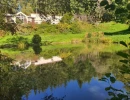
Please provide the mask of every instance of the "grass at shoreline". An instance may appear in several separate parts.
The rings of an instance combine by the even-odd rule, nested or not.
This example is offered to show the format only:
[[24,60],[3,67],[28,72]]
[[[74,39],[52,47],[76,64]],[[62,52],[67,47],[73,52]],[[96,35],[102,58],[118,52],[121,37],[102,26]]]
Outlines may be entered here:
[[[76,44],[58,44],[57,46],[57,44],[45,46],[41,46],[42,50],[43,51],[39,54],[41,55],[36,55],[38,56],[42,55],[40,56],[50,57],[52,56],[61,54],[61,55],[66,53],[77,52],[83,54],[81,53],[85,54],[93,52],[117,52],[121,50],[125,50],[128,49],[123,46],[119,44],[106,44],[108,45],[102,44],[89,44],[80,43]],[[30,58],[34,56],[35,54],[31,46],[29,49],[23,51],[12,49],[0,49],[0,50],[2,53],[3,54],[4,54],[12,58],[16,58],[18,56],[22,56],[20,57],[24,56],[26,58],[27,56],[27,58],[31,57]]]
[[[81,42],[85,36],[87,34],[85,33],[91,32],[89,33],[98,32],[104,32],[105,36],[105,38],[107,38],[111,40],[113,42],[117,42],[121,41],[130,42],[129,38],[130,36],[129,32],[128,31],[126,35],[125,30],[129,29],[128,28],[128,25],[124,24],[117,23],[113,22],[108,22],[110,23],[101,23],[98,25],[93,25],[95,26],[90,25],[90,29],[88,28],[87,27],[86,32],[83,32],[79,34],[53,34],[38,34],[41,36],[42,40],[42,42],[47,41],[49,41],[55,43],[70,43],[74,41],[74,42],[76,41],[77,42]],[[17,35],[11,36],[13,35],[7,35],[3,37],[0,37],[0,45],[4,44],[9,43],[8,39],[19,36],[24,36],[22,37],[27,38],[27,39],[30,44],[34,34],[32,31],[32,34],[28,35]],[[108,35],[108,34],[112,34],[113,35]],[[119,35],[114,35],[117,34]]]

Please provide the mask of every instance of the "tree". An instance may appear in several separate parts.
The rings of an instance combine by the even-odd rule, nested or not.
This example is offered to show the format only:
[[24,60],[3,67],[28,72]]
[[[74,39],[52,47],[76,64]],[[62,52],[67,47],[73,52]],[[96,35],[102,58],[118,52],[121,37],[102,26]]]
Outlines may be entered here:
[[32,39],[32,43],[35,44],[40,44],[41,42],[41,37],[37,34],[35,34]]
[[33,36],[32,41],[33,45],[33,49],[35,53],[36,54],[40,54],[40,53],[42,50],[41,46],[40,48],[41,42],[41,37],[37,34]]
[[0,9],[1,7],[0,12],[0,29],[4,30],[5,31],[10,31],[13,35],[16,31],[16,24],[7,23],[4,21],[5,17],[6,14],[9,13],[14,14],[16,11],[16,1],[18,0],[0,0]]
[[130,13],[129,15],[130,9],[130,5],[129,0],[115,0],[111,1],[107,0],[103,0],[100,2],[100,6],[103,6],[105,9],[107,13],[112,13],[113,17],[113,20],[118,22],[125,23],[123,22],[128,22],[130,18]]
[[91,19],[93,22],[96,19],[97,15],[95,10],[97,6],[97,1],[99,0],[38,0],[37,2],[38,8],[38,12],[45,15],[50,14],[55,16],[57,14],[63,15],[67,13],[70,13],[78,15],[82,14],[80,15],[84,14],[88,15]]

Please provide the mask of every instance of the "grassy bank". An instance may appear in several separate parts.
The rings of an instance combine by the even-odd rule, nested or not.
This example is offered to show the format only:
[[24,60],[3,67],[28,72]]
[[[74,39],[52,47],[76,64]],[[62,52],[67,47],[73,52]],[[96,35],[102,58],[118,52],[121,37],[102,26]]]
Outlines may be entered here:
[[[32,40],[34,34],[38,34],[40,35],[42,39],[42,43],[46,42],[44,41],[49,41],[53,43],[77,43],[82,41],[86,35],[86,33],[90,33],[93,34],[95,32],[103,32],[104,34],[104,38],[108,38],[109,39],[113,42],[125,41],[128,42],[130,41],[129,39],[130,35],[130,31],[126,30],[128,29],[128,25],[124,24],[117,23],[113,22],[105,23],[100,23],[93,25],[85,23],[79,22],[78,21],[78,26],[82,31],[79,34],[77,30],[78,29],[73,30],[76,32],[77,31],[77,33],[71,33],[72,30],[68,29],[66,29],[66,31],[66,32],[69,31],[68,33],[63,33],[65,30],[64,31],[63,29],[61,33],[59,33],[59,29],[57,29],[57,26],[45,24],[39,26],[35,26],[38,28],[35,30],[32,29],[34,28],[30,28],[26,33],[30,32],[28,33],[30,34],[22,34],[22,35],[18,33],[17,35],[5,35],[4,37],[0,37],[0,45],[8,43],[10,43],[10,39],[11,39],[15,37],[16,38],[21,36],[25,38],[30,44]],[[64,26],[70,24],[62,24],[60,27],[60,31],[62,26],[62,28],[71,27],[69,26]],[[58,26],[59,28],[59,24]],[[74,28],[74,26],[72,27]],[[53,31],[54,30],[56,31]],[[57,33],[54,33],[55,32]]]

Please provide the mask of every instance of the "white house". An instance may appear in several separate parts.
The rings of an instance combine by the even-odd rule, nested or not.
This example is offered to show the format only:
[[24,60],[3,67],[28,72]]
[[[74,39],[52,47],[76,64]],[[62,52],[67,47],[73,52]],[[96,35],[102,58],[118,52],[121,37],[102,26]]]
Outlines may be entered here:
[[[29,17],[30,21],[35,23],[38,24],[40,24],[44,21],[43,20],[40,16],[39,14],[31,14]],[[30,20],[30,18],[31,18],[31,19]],[[31,20],[32,18],[32,21]]]
[[51,24],[58,24],[62,18],[62,16],[56,16],[54,17],[56,18],[52,19]]
[[[19,13],[16,13],[15,18],[16,16],[16,20],[18,19],[22,21],[24,23],[28,23],[28,16],[25,14],[21,12],[17,12]],[[16,22],[17,21],[15,21],[15,22]]]
[[51,24],[58,24],[60,21],[62,17],[63,16],[55,16],[53,17],[49,15],[46,16],[42,15],[42,16],[38,14],[33,13],[29,16],[23,13],[23,12],[19,12],[15,14],[6,14],[6,22],[17,23],[17,20],[19,20],[23,23],[31,23],[42,24],[40,23],[50,21]]
[[52,24],[58,24],[62,18],[62,16],[55,16],[47,15],[46,20],[47,21],[48,21]]

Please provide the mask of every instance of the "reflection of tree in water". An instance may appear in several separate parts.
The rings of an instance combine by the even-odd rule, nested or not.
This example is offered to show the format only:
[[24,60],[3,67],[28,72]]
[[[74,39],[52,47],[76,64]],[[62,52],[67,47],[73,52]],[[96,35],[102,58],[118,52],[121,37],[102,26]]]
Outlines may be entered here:
[[33,50],[35,53],[36,54],[40,54],[42,50],[41,46],[39,45],[33,45]]
[[90,59],[88,59],[84,56],[82,56],[83,59],[82,60],[80,59],[76,61],[74,65],[75,66],[74,69],[75,67],[75,72],[71,72],[75,74],[74,77],[75,75],[75,80],[77,80],[79,84],[80,87],[82,87],[82,84],[87,81],[88,82],[90,82],[91,78],[95,76],[96,75],[95,70],[89,60]]
[[107,82],[109,86],[104,89],[109,93],[107,94],[111,97],[110,98],[109,100],[129,100],[130,99],[127,92],[124,91],[120,89],[115,88],[113,85],[116,81],[116,79],[111,73],[107,73],[106,75],[105,73],[105,76],[98,80],[102,81]]
[[[115,76],[116,76],[116,78],[115,78],[112,74],[109,73],[105,74],[106,75],[99,80],[103,81],[108,82],[109,86],[104,89],[109,93],[107,94],[111,97],[110,100],[130,100],[129,91],[130,93],[130,86],[129,88],[130,84],[130,50],[129,45],[122,41],[120,41],[120,45],[121,44],[127,48],[129,50],[123,51],[121,51],[117,52],[117,56],[118,54],[119,56],[118,55],[119,59],[117,63],[118,63],[118,66],[116,66],[116,72]],[[118,89],[111,85],[116,82],[116,80],[117,77],[118,80],[122,80],[120,81],[124,82],[126,91]]]
[[119,52],[116,54],[120,56],[121,57],[123,57],[119,60],[120,64],[119,69],[120,73],[121,74],[119,75],[123,77],[119,77],[117,78],[120,79],[123,83],[124,81],[125,87],[129,93],[130,91],[130,48],[129,44],[126,43],[122,41],[120,41],[120,45],[121,44],[126,47],[126,48],[128,50]]
[[41,50],[42,52],[41,43],[41,39],[40,35],[36,34],[35,34],[32,39],[32,45],[33,43],[32,47],[33,45],[33,49],[35,53],[36,54],[40,54]]
[[[67,82],[74,79],[74,80],[78,80],[80,87],[81,87],[83,82],[90,81],[91,77],[93,77],[95,73],[93,68],[87,58],[84,60],[80,60],[76,62],[71,62],[75,64],[71,65],[71,66],[64,62],[55,63],[53,64],[49,64],[42,66],[37,66],[35,69],[31,68],[26,70],[22,70],[22,69],[17,71],[9,70],[6,73],[5,71],[1,73],[0,72],[1,82],[0,86],[2,87],[0,92],[0,96],[1,100],[20,100],[23,95],[24,95],[28,96],[29,92],[33,89],[36,94],[37,92],[35,91],[39,90],[44,91],[48,86],[52,87],[50,88],[59,86],[63,84],[66,85]],[[62,98],[59,98],[55,100],[62,100]]]
[[[96,76],[97,72],[93,66],[93,61],[95,61],[98,59],[102,60],[103,58],[98,57],[91,55],[92,56],[85,54],[87,55],[81,54],[76,54],[72,57],[73,56],[68,56],[68,58],[66,58],[65,57],[64,62],[60,62],[51,64],[46,64],[48,65],[34,67],[34,66],[26,70],[22,70],[16,71],[10,70],[5,73],[4,71],[1,76],[2,80],[2,83],[0,84],[3,89],[0,92],[0,96],[2,99],[3,100],[8,100],[10,96],[10,100],[18,100],[24,95],[28,96],[29,92],[33,89],[36,94],[38,89],[40,91],[45,91],[50,85],[50,88],[56,87],[64,84],[66,87],[67,82],[71,80],[77,80],[80,88],[84,82],[90,82],[91,78],[95,76]],[[103,61],[105,62],[108,60],[106,59]],[[96,64],[100,64],[98,61]],[[55,98],[54,95],[53,97]],[[60,99],[62,98],[57,98]],[[67,50],[66,52],[68,52]],[[105,57],[105,54],[104,55]]]
[[65,100],[63,99],[67,96],[60,97],[62,98],[54,97],[53,94],[49,95],[48,95],[43,98],[43,100]]
[[1,50],[0,52],[0,64],[5,64],[9,65],[9,62],[10,64],[13,60],[13,59],[1,53]]

